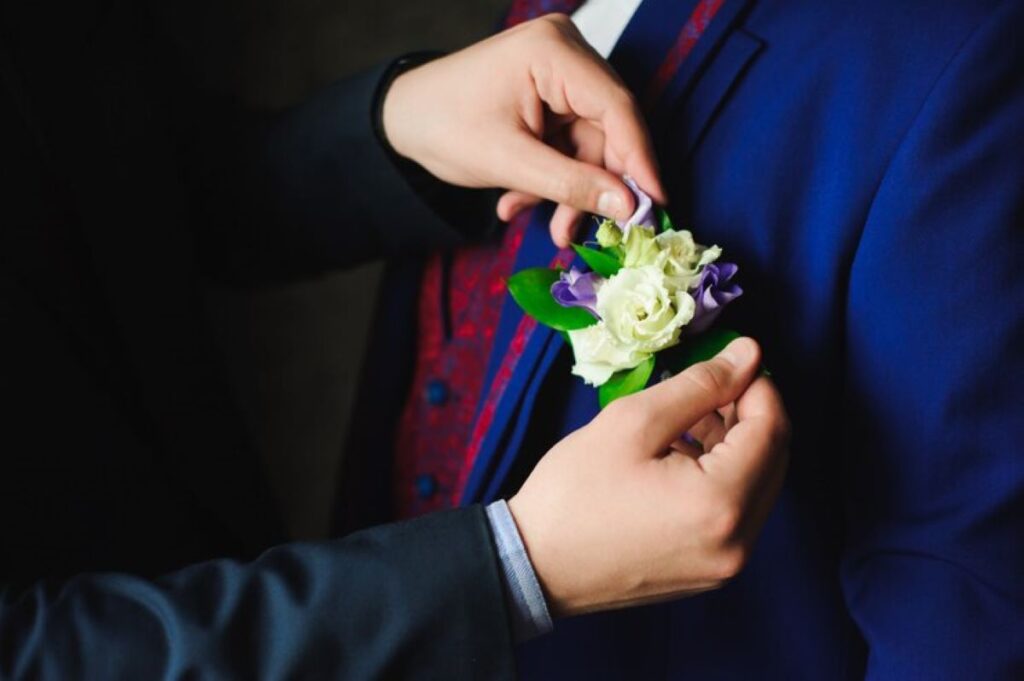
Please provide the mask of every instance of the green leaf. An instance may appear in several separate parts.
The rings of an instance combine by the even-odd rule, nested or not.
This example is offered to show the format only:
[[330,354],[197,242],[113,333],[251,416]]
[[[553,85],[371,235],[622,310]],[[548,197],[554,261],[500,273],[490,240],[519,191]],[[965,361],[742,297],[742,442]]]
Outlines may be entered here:
[[559,272],[548,268],[530,268],[516,273],[508,278],[508,289],[513,298],[525,313],[539,322],[559,331],[566,331],[584,328],[596,324],[598,320],[584,309],[563,307],[554,300],[550,291],[552,284],[559,279]]
[[617,372],[605,383],[598,388],[598,396],[600,407],[604,408],[614,400],[641,391],[646,387],[655,366],[655,360],[653,355],[632,370]]
[[662,231],[674,231],[674,227],[671,219],[667,211],[662,208],[656,208],[656,217]]
[[573,244],[573,248],[576,252],[593,271],[604,277],[610,277],[617,273],[622,267],[620,260],[613,255],[606,252],[579,245]]
[[664,359],[674,374],[696,363],[710,359],[716,355],[733,340],[742,335],[731,329],[712,328],[694,337],[683,339],[680,344],[665,354]]
[[[684,338],[681,344],[662,353],[663,365],[667,366],[673,374],[678,373],[695,363],[708,360],[716,355],[733,340],[743,335],[733,330],[718,328],[712,328],[693,338]],[[773,373],[762,363],[761,373],[770,378]]]

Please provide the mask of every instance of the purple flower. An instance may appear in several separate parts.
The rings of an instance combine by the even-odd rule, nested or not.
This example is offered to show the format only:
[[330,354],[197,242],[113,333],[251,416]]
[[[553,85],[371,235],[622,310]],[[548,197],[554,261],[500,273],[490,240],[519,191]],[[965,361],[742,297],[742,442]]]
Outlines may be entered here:
[[624,236],[628,231],[628,227],[632,225],[641,225],[654,226],[653,206],[651,198],[645,193],[640,188],[630,176],[626,175],[622,177],[624,182],[634,195],[636,202],[636,208],[634,214],[626,221],[616,221],[616,223],[623,232]]
[[574,267],[568,271],[560,273],[560,280],[553,283],[550,290],[553,297],[558,304],[564,307],[579,307],[585,309],[592,314],[595,318],[600,319],[596,309],[597,298],[596,293],[597,284],[603,280],[596,272],[582,273]]
[[743,293],[741,287],[732,281],[739,267],[732,263],[709,263],[702,271],[698,283],[690,292],[695,299],[696,307],[693,319],[685,328],[686,332],[691,335],[700,333],[710,327],[726,305]]

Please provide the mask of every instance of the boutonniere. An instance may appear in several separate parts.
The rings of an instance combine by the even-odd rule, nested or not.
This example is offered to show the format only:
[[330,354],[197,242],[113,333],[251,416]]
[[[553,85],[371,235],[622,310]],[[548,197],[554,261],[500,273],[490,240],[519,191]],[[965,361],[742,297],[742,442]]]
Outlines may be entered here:
[[596,242],[572,246],[589,271],[535,268],[515,272],[507,281],[510,294],[527,315],[565,335],[575,355],[572,373],[598,389],[601,408],[615,399],[641,390],[647,385],[658,361],[669,375],[712,356],[740,334],[711,327],[724,307],[743,293],[736,281],[737,265],[721,261],[722,250],[717,246],[700,245],[688,230],[677,230],[666,211],[652,206],[651,199],[628,178],[624,180],[637,196],[637,211],[625,222],[602,221],[596,233]]

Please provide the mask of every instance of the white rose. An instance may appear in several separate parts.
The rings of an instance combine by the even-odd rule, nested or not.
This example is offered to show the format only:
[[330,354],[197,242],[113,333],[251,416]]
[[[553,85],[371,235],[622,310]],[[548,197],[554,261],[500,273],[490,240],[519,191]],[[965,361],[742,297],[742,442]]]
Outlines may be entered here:
[[695,311],[695,303],[692,297],[684,291],[670,291],[664,270],[656,266],[650,265],[637,268],[624,268],[606,282],[597,293],[596,309],[612,335],[625,347],[634,348],[643,353],[654,353],[672,345],[678,340],[681,327],[690,321]]
[[668,277],[668,284],[671,289],[688,290],[698,277],[704,266],[718,259],[721,254],[721,248],[717,246],[705,247],[696,243],[688,230],[662,232],[654,238],[660,249],[656,263],[660,266]]
[[624,268],[611,278],[598,290],[596,308],[602,321],[585,329],[570,332],[576,363],[572,372],[582,377],[590,384],[601,385],[616,371],[634,368],[654,353],[676,344],[682,327],[692,319],[695,311],[695,301],[684,289],[670,290],[666,275],[661,267],[649,265],[637,268]]
[[610,333],[604,321],[580,330],[568,331],[574,352],[575,362],[572,373],[583,378],[586,383],[595,386],[603,385],[616,371],[634,368],[647,359],[648,355],[636,351],[622,345]]

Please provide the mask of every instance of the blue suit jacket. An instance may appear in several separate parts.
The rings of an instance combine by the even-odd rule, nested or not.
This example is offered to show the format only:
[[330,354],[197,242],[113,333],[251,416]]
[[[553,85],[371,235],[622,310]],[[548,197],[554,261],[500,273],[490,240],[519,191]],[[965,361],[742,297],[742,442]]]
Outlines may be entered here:
[[[1021,238],[1024,193],[1024,3],[1013,1],[893,2],[726,0],[652,111],[651,121],[675,216],[704,242],[720,244],[738,264],[746,293],[720,322],[758,338],[791,412],[794,434],[789,477],[745,572],[722,590],[666,605],[557,622],[555,632],[522,648],[520,667],[525,678],[852,679],[1024,678],[1024,255]],[[510,493],[546,448],[597,413],[595,394],[570,376],[561,337],[540,328],[531,335],[505,391],[497,399],[496,415],[480,448],[463,501],[479,501]],[[645,0],[610,58],[633,89],[641,92],[696,2]],[[541,209],[525,239],[515,268],[548,264],[553,254]],[[506,298],[487,382],[503,360],[521,314]]]

